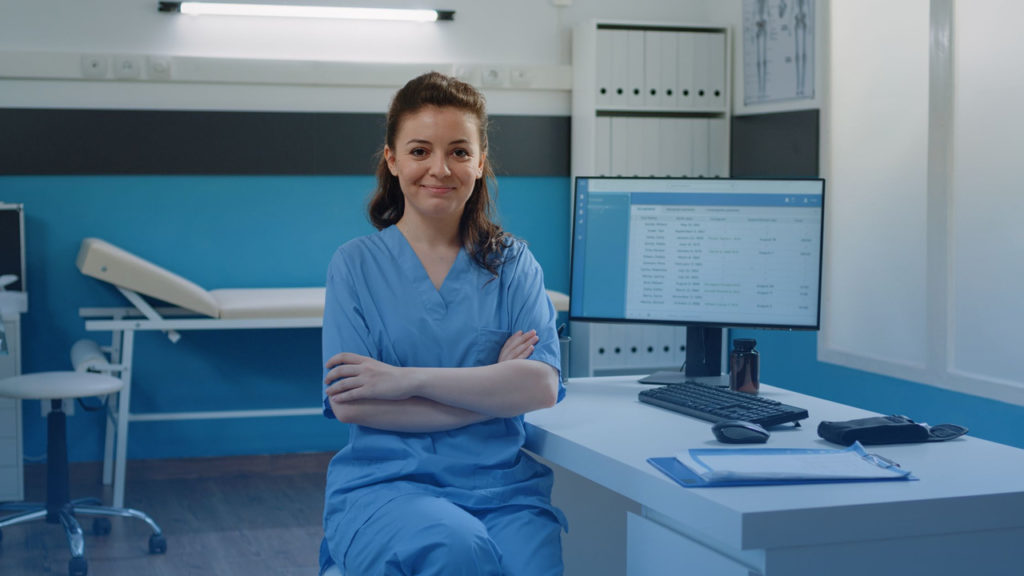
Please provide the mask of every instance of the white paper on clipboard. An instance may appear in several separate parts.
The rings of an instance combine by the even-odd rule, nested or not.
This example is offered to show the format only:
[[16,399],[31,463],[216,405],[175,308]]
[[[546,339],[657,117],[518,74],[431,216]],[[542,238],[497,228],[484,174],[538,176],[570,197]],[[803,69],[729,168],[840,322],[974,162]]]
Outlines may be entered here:
[[901,468],[894,462],[878,455],[867,453],[859,443],[844,449],[780,449],[762,448],[740,449],[693,449],[676,454],[676,459],[698,476],[709,483],[744,481],[797,481],[895,479],[909,476],[910,472]]

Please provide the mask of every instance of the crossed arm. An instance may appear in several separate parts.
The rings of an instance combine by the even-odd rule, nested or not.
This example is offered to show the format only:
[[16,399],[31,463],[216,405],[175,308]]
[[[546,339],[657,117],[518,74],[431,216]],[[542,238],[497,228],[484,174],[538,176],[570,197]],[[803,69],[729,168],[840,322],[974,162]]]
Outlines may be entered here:
[[536,331],[514,333],[506,342],[496,364],[474,367],[452,368],[396,367],[368,357],[350,353],[338,353],[327,362],[326,391],[332,411],[339,420],[385,430],[405,432],[432,432],[452,429],[498,417],[512,417],[530,411],[554,405],[557,399],[558,379],[556,370],[545,363],[527,359],[538,339]]

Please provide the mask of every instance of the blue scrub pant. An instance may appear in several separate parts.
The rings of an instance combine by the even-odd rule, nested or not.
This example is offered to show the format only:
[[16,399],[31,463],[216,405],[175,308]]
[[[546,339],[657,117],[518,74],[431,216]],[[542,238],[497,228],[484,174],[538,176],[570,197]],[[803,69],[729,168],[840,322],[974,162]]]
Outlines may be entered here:
[[[557,576],[563,573],[561,551],[561,525],[550,511],[531,507],[511,506],[490,510],[468,511],[442,498],[414,494],[395,498],[380,508],[356,533],[341,562],[345,574],[356,576],[388,575],[505,576]],[[344,552],[332,549],[330,554],[338,561]]]

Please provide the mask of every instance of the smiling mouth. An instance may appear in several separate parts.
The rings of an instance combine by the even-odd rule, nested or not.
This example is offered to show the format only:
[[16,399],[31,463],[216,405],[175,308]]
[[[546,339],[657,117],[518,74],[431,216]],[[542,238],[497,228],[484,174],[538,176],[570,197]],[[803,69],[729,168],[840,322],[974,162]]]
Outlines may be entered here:
[[439,194],[447,193],[455,188],[448,186],[440,186],[422,185],[421,187],[426,190],[432,193]]

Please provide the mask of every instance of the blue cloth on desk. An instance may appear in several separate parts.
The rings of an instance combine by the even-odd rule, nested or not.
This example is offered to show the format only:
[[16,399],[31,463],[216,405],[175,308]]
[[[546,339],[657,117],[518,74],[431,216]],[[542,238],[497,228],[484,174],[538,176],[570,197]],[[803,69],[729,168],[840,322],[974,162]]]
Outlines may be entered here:
[[[399,230],[391,226],[375,234],[349,241],[336,252],[328,271],[323,337],[324,361],[340,351],[359,353],[396,366],[465,367],[494,364],[506,339],[517,330],[537,330],[539,340],[530,358],[560,368],[555,312],[545,291],[541,268],[524,244],[515,241],[507,250],[497,278],[481,268],[462,249],[439,291],[435,289],[414,251]],[[566,525],[563,514],[550,504],[551,470],[520,450],[525,440],[524,418],[498,418],[444,432],[418,434],[389,432],[356,425],[350,426],[348,445],[335,456],[328,469],[324,524],[329,556],[346,566],[347,556],[362,553],[350,545],[358,532],[374,514],[396,499],[410,495],[441,498],[477,516],[499,509],[540,510],[544,514],[529,514],[536,521]],[[324,414],[333,418],[324,397]],[[559,401],[565,389],[559,384]]]

